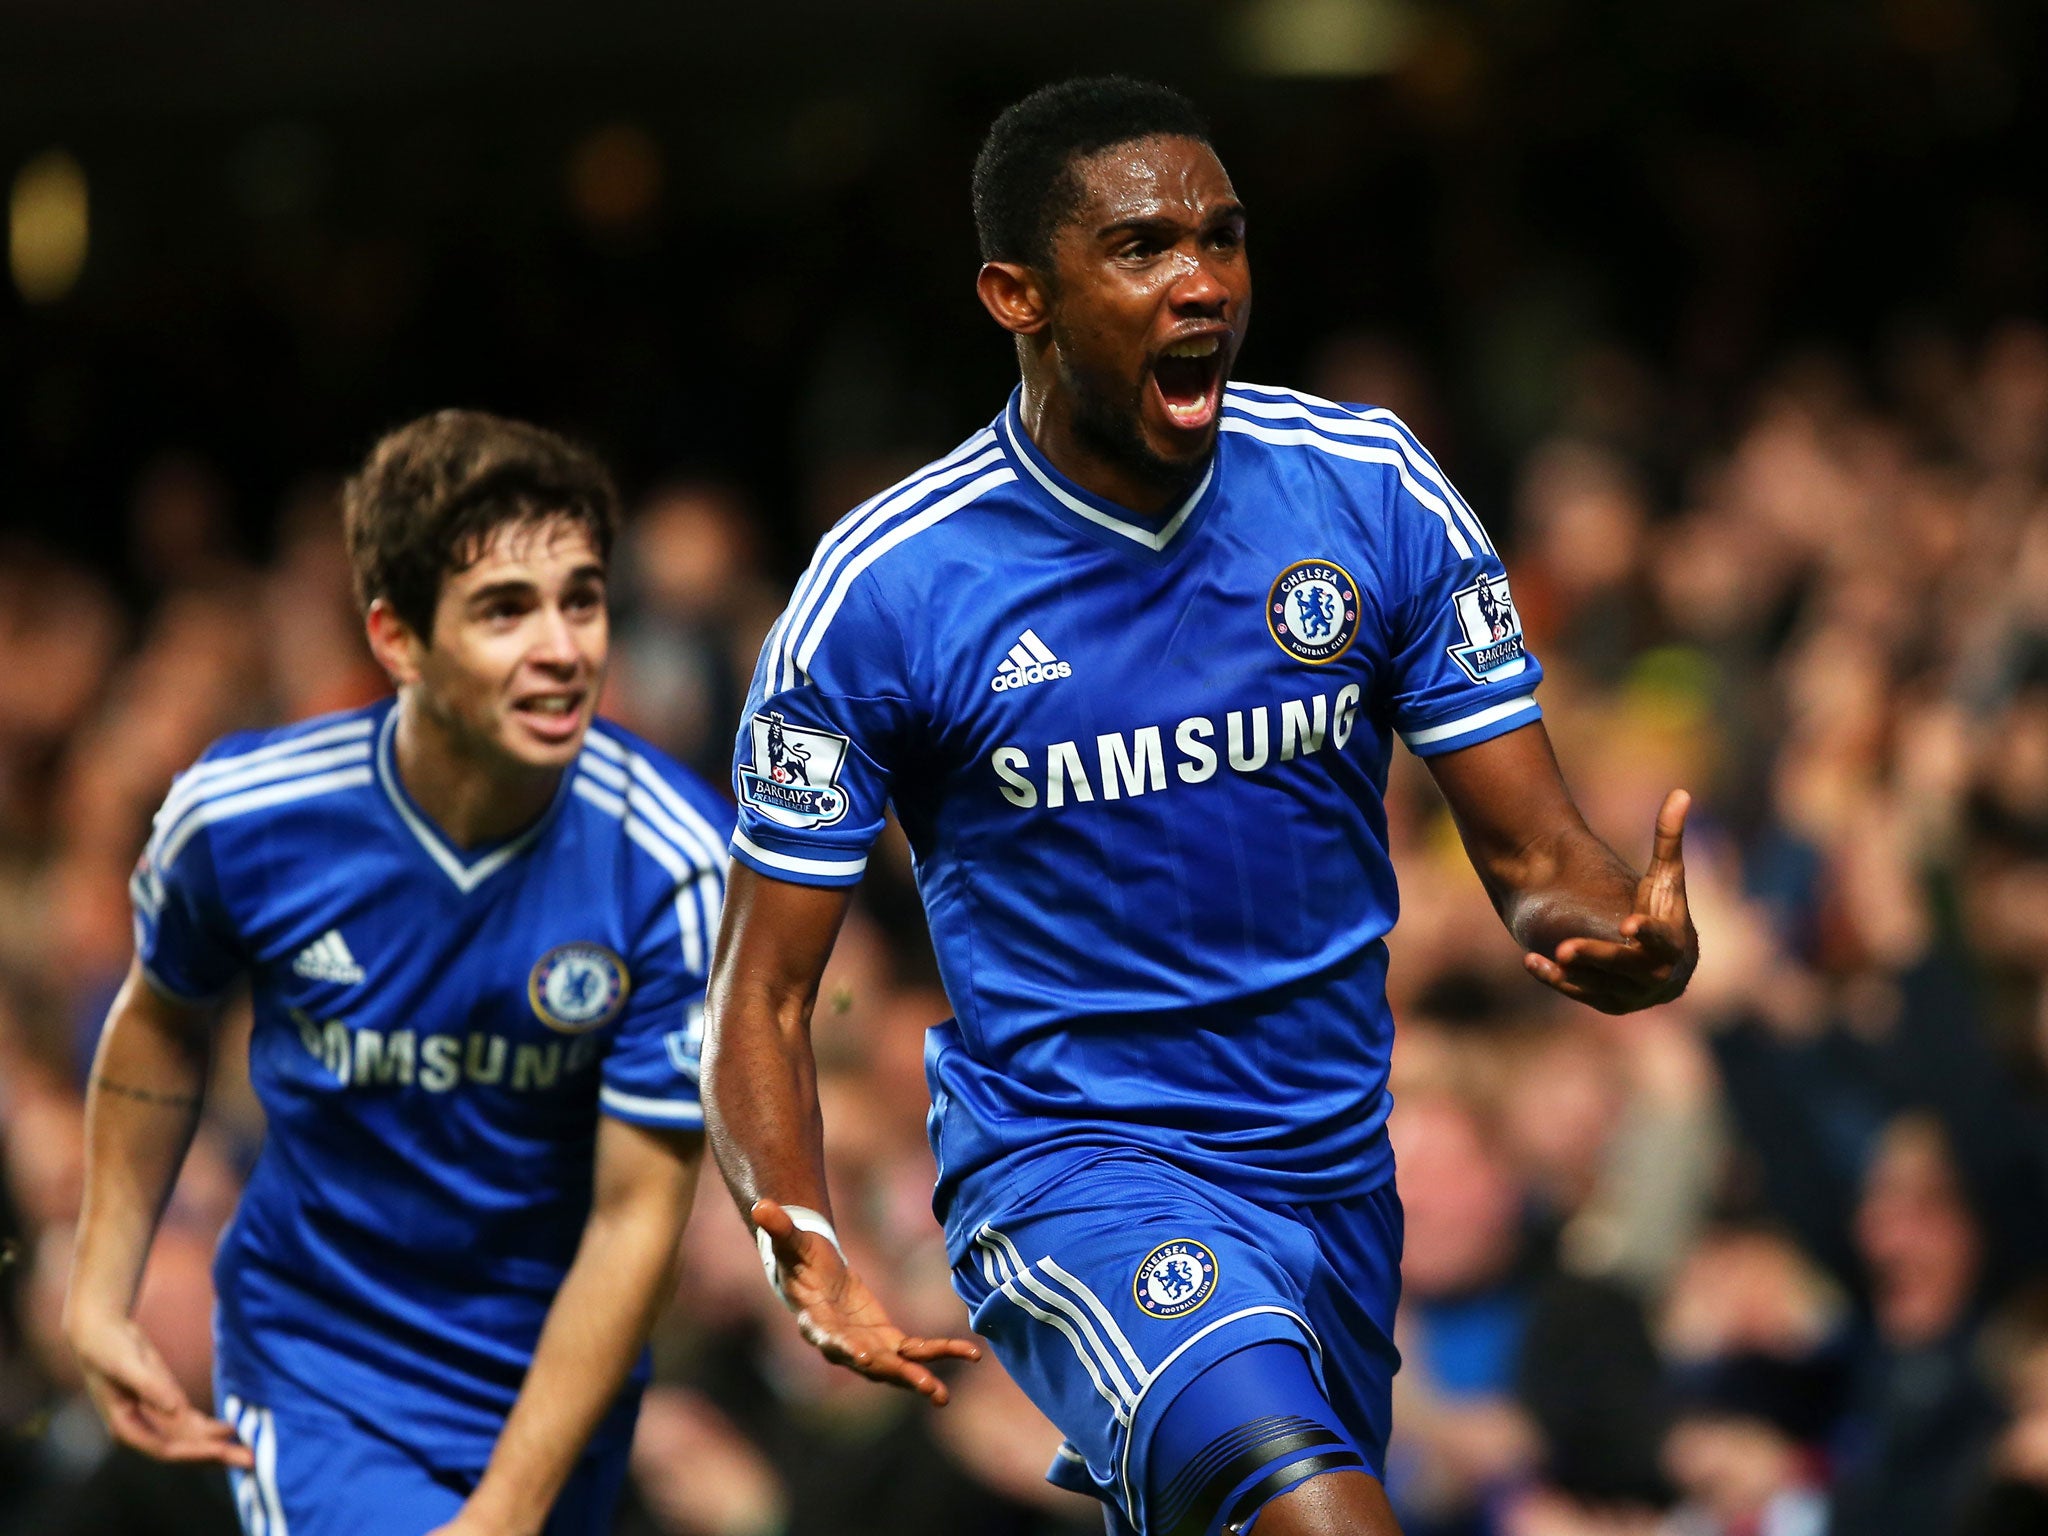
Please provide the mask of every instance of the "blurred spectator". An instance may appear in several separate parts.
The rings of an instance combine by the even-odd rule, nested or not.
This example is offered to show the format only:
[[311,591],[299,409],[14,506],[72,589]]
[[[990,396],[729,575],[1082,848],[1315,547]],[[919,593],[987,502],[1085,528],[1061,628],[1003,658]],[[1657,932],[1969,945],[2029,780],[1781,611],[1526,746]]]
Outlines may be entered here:
[[1664,1492],[1658,1469],[1658,1364],[1634,1298],[1608,1283],[1563,1273],[1543,1234],[1529,1231],[1528,1190],[1490,1116],[1471,1092],[1425,1082],[1399,1088],[1393,1126],[1406,1217],[1401,1344],[1405,1364],[1396,1386],[1396,1433],[1389,1460],[1389,1490],[1409,1536],[1504,1532],[1516,1503],[1540,1487],[1588,1501],[1654,1503]]

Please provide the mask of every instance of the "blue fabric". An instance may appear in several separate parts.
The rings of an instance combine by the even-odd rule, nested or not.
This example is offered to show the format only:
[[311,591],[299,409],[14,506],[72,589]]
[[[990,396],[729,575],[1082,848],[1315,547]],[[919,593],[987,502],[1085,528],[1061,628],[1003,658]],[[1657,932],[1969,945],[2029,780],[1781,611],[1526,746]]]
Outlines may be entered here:
[[939,964],[958,1019],[933,1032],[928,1053],[941,1210],[956,1263],[1018,1152],[1139,1145],[1252,1195],[1286,1203],[1365,1194],[1389,1177],[1385,1086],[1392,1035],[1381,942],[1398,910],[1382,797],[1395,736],[1425,756],[1473,745],[1537,720],[1538,663],[1524,651],[1503,568],[1479,524],[1408,430],[1386,413],[1258,386],[1231,386],[1209,474],[1181,507],[1141,520],[1063,479],[1022,431],[1016,403],[953,453],[854,511],[827,536],[764,647],[737,740],[735,855],[768,877],[829,886],[855,883],[891,803],[910,841]]
[[1227,1419],[1237,1404],[1180,1401],[1217,1362],[1255,1347],[1278,1343],[1311,1364],[1248,1419],[1279,1412],[1327,1424],[1380,1476],[1391,1419],[1391,1382],[1400,1361],[1392,1337],[1399,1287],[1401,1216],[1391,1184],[1347,1201],[1272,1208],[1135,1149],[1111,1154],[1051,1152],[1026,1160],[1010,1202],[985,1211],[953,1282],[1003,1364],[1068,1441],[1049,1479],[1101,1498],[1134,1530],[1159,1533],[1147,1500],[1182,1474],[1200,1429],[1162,1441],[1156,1432],[1164,1416],[1198,1426]]
[[445,845],[407,797],[391,763],[395,709],[388,700],[365,710],[220,743],[174,785],[133,883],[139,959],[159,987],[188,998],[209,997],[244,975],[253,992],[250,1074],[267,1116],[267,1139],[216,1261],[218,1358],[241,1392],[262,1403],[315,1399],[405,1424],[408,1445],[456,1463],[486,1455],[526,1373],[545,1313],[571,1261],[589,1210],[598,1114],[660,1128],[699,1132],[697,1061],[706,961],[720,900],[730,813],[702,782],[618,728],[599,722],[549,810],[522,836],[494,849],[460,852]]
[[1323,1471],[1368,1469],[1367,1458],[1343,1430],[1314,1376],[1308,1352],[1296,1343],[1258,1343],[1218,1360],[1182,1389],[1159,1419],[1149,1457],[1147,1508],[1157,1527],[1191,1536],[1215,1536],[1227,1523],[1246,1524],[1260,1507]]
[[[437,1466],[404,1442],[402,1424],[379,1429],[310,1398],[264,1403],[239,1394],[218,1381],[218,1410],[256,1457],[252,1470],[230,1469],[229,1478],[244,1536],[422,1536],[453,1519],[481,1477],[484,1465]],[[628,1468],[639,1391],[633,1388],[607,1418],[578,1461],[543,1528],[542,1536],[607,1536]]]

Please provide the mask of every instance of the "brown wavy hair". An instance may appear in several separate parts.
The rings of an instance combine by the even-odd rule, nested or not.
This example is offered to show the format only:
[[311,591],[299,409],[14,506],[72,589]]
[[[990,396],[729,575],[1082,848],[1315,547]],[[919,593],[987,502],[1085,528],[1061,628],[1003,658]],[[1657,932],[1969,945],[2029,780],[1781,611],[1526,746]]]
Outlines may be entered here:
[[364,609],[381,597],[423,641],[429,641],[442,581],[477,561],[497,530],[508,524],[565,522],[585,531],[601,559],[608,565],[619,519],[617,491],[606,468],[592,453],[541,427],[476,411],[444,410],[414,420],[380,439],[343,490],[344,529],[358,600]]

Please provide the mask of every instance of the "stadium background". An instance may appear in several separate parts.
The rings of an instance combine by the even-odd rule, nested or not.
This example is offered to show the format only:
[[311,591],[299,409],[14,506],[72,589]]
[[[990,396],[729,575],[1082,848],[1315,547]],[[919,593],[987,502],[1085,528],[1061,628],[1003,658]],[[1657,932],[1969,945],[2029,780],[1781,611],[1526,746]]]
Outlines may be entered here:
[[[1167,78],[1199,99],[1250,208],[1259,297],[1242,374],[1396,407],[1419,429],[1509,549],[1562,757],[1594,826],[1636,860],[1668,783],[1699,791],[1690,870],[1705,957],[1682,1004],[1623,1022],[1548,1007],[1486,907],[1424,776],[1403,758],[1390,797],[1406,908],[1393,948],[1409,1299],[1393,1481],[1411,1536],[1792,1536],[1859,1532],[2048,1531],[2048,164],[2048,14],[2022,0],[1286,0],[969,7],[928,0],[737,7],[375,1],[0,4],[0,157],[11,279],[0,292],[0,1533],[226,1531],[212,1482],[106,1454],[55,1329],[80,1178],[80,1078],[126,949],[125,875],[168,778],[218,732],[354,703],[373,692],[335,536],[334,484],[381,429],[448,403],[525,415],[588,439],[615,463],[634,513],[622,556],[613,712],[718,776],[757,641],[824,524],[994,413],[1014,374],[973,296],[966,176],[978,135],[1002,103],[1048,77],[1107,66]],[[1070,1532],[1094,1521],[1038,1483],[1054,1437],[988,1363],[938,1416],[819,1366],[778,1314],[716,1185],[700,1197],[681,1297],[663,1327],[625,1530],[700,1536]],[[927,1206],[918,1030],[940,1014],[900,842],[877,863],[828,981],[819,1023],[837,1199],[856,1257],[913,1329],[957,1324]],[[261,1132],[228,1025],[211,1110],[159,1242],[143,1314],[196,1393],[205,1391],[208,1252]]]

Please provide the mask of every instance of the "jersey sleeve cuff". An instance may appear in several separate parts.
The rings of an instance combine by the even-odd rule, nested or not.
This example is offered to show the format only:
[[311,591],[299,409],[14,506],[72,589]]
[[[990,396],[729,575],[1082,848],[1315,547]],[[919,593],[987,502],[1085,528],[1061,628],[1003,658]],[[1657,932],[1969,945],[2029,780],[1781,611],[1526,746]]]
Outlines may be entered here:
[[1425,758],[1472,746],[1532,723],[1541,718],[1541,708],[1532,694],[1524,694],[1435,723],[1399,732],[1404,742],[1416,756]]
[[157,970],[138,956],[138,968],[149,987],[166,1001],[189,1008],[200,1009],[210,1008],[220,1003],[234,987],[232,982],[208,992],[197,992],[173,985]]
[[694,1098],[673,1099],[626,1093],[608,1086],[600,1086],[599,1108],[604,1114],[629,1123],[650,1127],[693,1131],[702,1129],[705,1123],[702,1103]]
[[799,855],[764,846],[748,836],[744,830],[735,830],[731,846],[734,857],[763,875],[789,882],[821,886],[852,886],[860,880],[867,864],[866,853],[847,857],[834,851],[834,856],[821,856],[814,851]]

